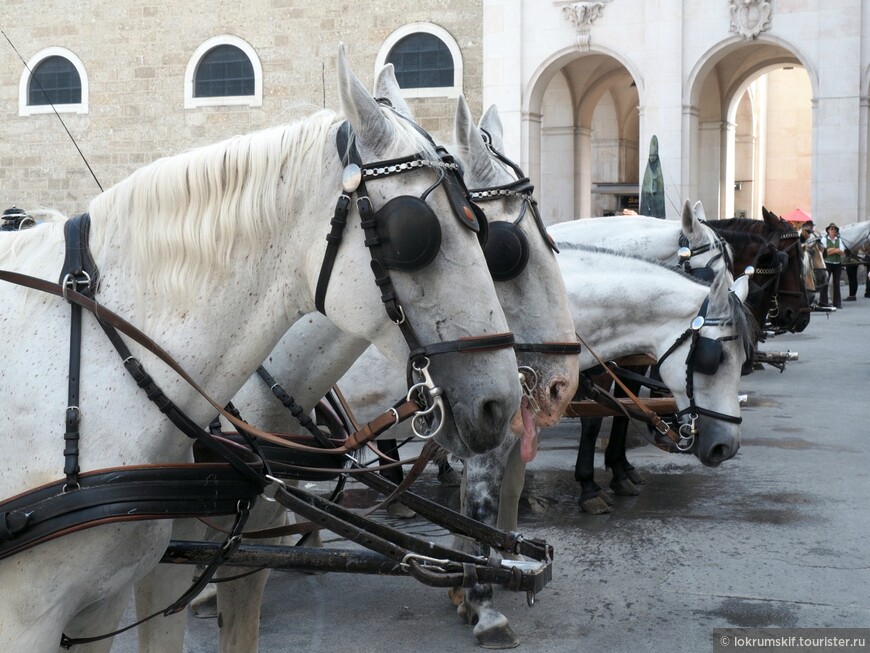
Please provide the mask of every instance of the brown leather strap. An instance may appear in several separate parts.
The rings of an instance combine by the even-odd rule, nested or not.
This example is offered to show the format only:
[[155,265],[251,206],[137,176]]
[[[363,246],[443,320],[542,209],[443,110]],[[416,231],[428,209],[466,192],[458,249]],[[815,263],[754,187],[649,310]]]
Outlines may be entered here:
[[5,281],[65,298],[69,302],[82,307],[94,314],[97,319],[123,333],[155,355],[174,371],[205,399],[226,419],[238,429],[256,437],[274,444],[302,451],[342,455],[358,448],[373,439],[393,425],[410,417],[420,409],[414,401],[406,401],[397,407],[382,414],[348,437],[346,444],[329,450],[297,443],[273,435],[247,423],[226,411],[223,406],[210,397],[182,367],[175,361],[173,357],[149,337],[137,328],[109,309],[84,295],[69,288],[64,289],[58,284],[24,274],[4,270],[0,270],[0,280]]
[[680,440],[678,434],[674,432],[668,424],[657,415],[654,411],[650,409],[630,390],[598,355],[588,345],[578,333],[577,336],[581,343],[591,354],[618,386],[625,392],[627,397],[632,400],[643,415],[648,419],[650,424],[661,434],[664,435],[677,444]]

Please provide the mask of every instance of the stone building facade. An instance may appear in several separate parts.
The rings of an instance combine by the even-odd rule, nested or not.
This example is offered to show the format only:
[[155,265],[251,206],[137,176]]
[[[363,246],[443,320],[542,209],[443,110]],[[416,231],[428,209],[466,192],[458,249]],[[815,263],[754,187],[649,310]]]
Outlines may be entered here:
[[[346,44],[351,65],[364,83],[372,84],[376,64],[391,36],[415,23],[443,30],[461,55],[461,89],[467,96],[474,115],[481,114],[482,26],[480,0],[436,0],[420,3],[397,0],[321,1],[285,0],[146,2],[91,0],[4,0],[1,27],[22,58],[4,38],[0,43],[0,206],[51,207],[70,213],[83,211],[99,189],[57,116],[50,112],[22,115],[21,87],[28,78],[23,62],[38,62],[40,53],[53,52],[76,58],[83,69],[87,103],[80,111],[59,113],[104,189],[138,168],[160,157],[297,118],[323,106],[338,111],[336,61],[339,43]],[[185,83],[194,55],[203,44],[223,41],[245,44],[262,69],[261,103],[186,107]],[[437,96],[408,99],[419,122],[441,140],[451,138],[456,98]]]
[[[745,202],[749,215],[758,217],[771,196],[809,189],[806,199],[769,208],[782,213],[797,207],[811,211],[817,224],[832,220],[844,223],[868,219],[868,126],[870,110],[870,3],[853,0],[707,0],[602,0],[594,3],[565,0],[484,0],[484,103],[497,103],[506,122],[507,148],[517,152],[540,191],[547,221],[595,214],[595,196],[602,183],[634,182],[643,175],[651,136],[656,135],[667,188],[667,214],[674,217],[684,198],[702,200],[709,216],[730,217],[736,213],[735,201]],[[752,86],[770,71],[798,71],[803,76],[804,114],[780,113],[787,121],[773,139],[766,134],[773,102],[787,108],[788,100]],[[783,148],[792,140],[808,145],[792,149],[790,166]],[[779,160],[773,175],[766,165],[772,153]],[[612,164],[604,169],[598,153],[603,149]]]
[[[419,121],[441,141],[450,141],[456,94],[464,92],[474,115],[496,103],[505,125],[507,154],[521,164],[536,185],[543,216],[548,223],[616,210],[638,190],[652,135],[657,136],[666,189],[668,217],[675,217],[683,200],[702,200],[709,217],[760,216],[762,205],[782,214],[798,207],[812,214],[818,224],[830,220],[846,223],[867,218],[870,99],[870,3],[848,0],[832,3],[819,0],[604,0],[458,0],[357,2],[284,0],[143,3],[72,0],[4,0],[2,28],[27,63],[55,50],[76,59],[85,75],[87,106],[60,115],[104,188],[156,158],[295,118],[321,106],[338,110],[334,67],[339,42],[345,42],[354,71],[368,84],[395,39],[416,29],[430,30],[451,44],[459,76],[450,92],[411,93],[408,99]],[[0,206],[51,206],[70,213],[83,210],[99,188],[54,114],[22,111],[22,94],[29,74],[11,45],[0,39]],[[257,102],[204,104],[190,101],[190,74],[202,50],[221,42],[238,43],[261,68]]]

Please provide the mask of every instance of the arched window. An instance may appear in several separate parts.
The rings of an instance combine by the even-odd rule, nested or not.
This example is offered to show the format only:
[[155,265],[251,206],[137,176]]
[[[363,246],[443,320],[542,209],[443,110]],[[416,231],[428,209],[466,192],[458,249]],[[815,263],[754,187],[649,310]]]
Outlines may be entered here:
[[419,88],[448,87],[453,85],[454,77],[454,68],[452,56],[447,46],[434,35],[422,32],[418,32],[402,38],[391,50],[386,61],[394,65],[397,79],[401,88]]
[[199,46],[189,61],[185,75],[185,108],[226,105],[244,105],[255,107],[262,106],[262,67],[254,49],[242,39],[232,36],[220,36],[208,40]]
[[88,85],[86,71],[80,59],[70,51],[56,46],[41,51],[32,57],[22,73],[19,88],[19,116],[48,113],[55,111],[62,113],[88,113]]
[[241,49],[231,45],[220,45],[207,52],[197,67],[194,93],[194,97],[217,97],[253,95],[255,83],[253,67],[249,59]]
[[376,60],[375,75],[387,63],[394,64],[397,80],[405,97],[457,97],[461,94],[462,76],[462,58],[458,45],[449,32],[438,26],[430,23],[413,23],[401,27],[388,37],[382,45]]
[[29,86],[27,105],[66,104],[81,104],[81,79],[73,64],[66,58],[59,56],[50,56],[42,61],[33,71]]

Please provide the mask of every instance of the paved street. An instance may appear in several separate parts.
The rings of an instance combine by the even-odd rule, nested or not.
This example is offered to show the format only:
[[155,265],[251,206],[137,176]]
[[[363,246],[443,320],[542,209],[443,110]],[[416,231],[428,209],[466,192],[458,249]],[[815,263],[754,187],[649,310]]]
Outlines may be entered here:
[[[742,379],[741,392],[748,394],[739,455],[716,469],[704,468],[692,456],[666,454],[648,446],[630,450],[629,459],[649,480],[638,497],[617,498],[612,514],[592,517],[579,513],[573,471],[579,423],[567,420],[542,435],[542,450],[530,469],[520,517],[521,530],[528,536],[542,537],[555,546],[554,578],[529,609],[523,596],[498,589],[496,600],[522,641],[518,650],[538,653],[695,652],[712,650],[713,627],[870,627],[870,521],[867,517],[870,458],[868,451],[868,393],[870,389],[870,299],[858,299],[829,317],[816,313],[806,333],[775,337],[762,346],[765,351],[797,351],[800,357],[782,373],[770,367]],[[270,579],[262,620],[261,652],[443,652],[475,650],[475,640],[449,604],[444,590],[429,588],[407,578],[276,573]],[[217,620],[190,619],[185,652],[196,653],[217,651]],[[422,490],[455,502],[455,491],[441,489],[428,471]],[[120,637],[113,651],[136,651],[134,632]],[[405,527],[438,538],[439,530],[414,520]],[[609,481],[598,454],[599,483]]]

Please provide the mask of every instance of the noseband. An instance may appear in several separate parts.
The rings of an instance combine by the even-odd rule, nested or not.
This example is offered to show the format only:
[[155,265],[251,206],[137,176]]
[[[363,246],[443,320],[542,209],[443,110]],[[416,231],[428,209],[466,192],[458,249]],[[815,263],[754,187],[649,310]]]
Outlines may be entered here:
[[694,375],[698,373],[708,375],[715,375],[724,356],[722,341],[738,340],[738,335],[723,336],[715,339],[700,335],[703,326],[721,326],[729,323],[726,317],[706,318],[709,302],[708,296],[702,304],[697,315],[692,321],[690,327],[684,331],[658,360],[656,367],[660,368],[663,362],[686,340],[690,339],[689,351],[686,360],[686,393],[690,406],[676,413],[678,418],[688,415],[689,421],[679,427],[680,440],[676,444],[676,448],[681,451],[688,451],[694,446],[697,435],[696,421],[701,414],[727,423],[741,424],[743,418],[722,413],[696,405],[694,397]]
[[[483,222],[471,203],[457,164],[444,148],[436,148],[441,160],[434,161],[417,154],[393,160],[364,164],[355,145],[351,126],[346,122],[339,127],[336,143],[339,154],[345,162],[342,180],[342,192],[337,201],[315,294],[315,307],[325,315],[325,302],[329,281],[346,224],[351,202],[354,196],[371,257],[371,268],[388,316],[401,330],[410,350],[407,369],[410,388],[408,398],[415,392],[422,409],[412,421],[414,432],[420,437],[430,438],[438,432],[443,424],[443,391],[435,385],[427,371],[432,356],[450,353],[469,353],[512,347],[515,337],[509,332],[484,336],[475,336],[423,345],[407,319],[390,275],[389,269],[416,270],[432,262],[440,247],[440,227],[437,216],[425,202],[426,197],[438,187],[443,186],[456,217],[465,227],[477,233],[483,229]],[[404,196],[393,198],[376,212],[367,193],[366,182],[426,168],[436,169],[438,178],[420,197]],[[406,234],[409,228],[419,228],[420,223],[427,235],[422,247]],[[440,410],[441,421],[434,430],[425,427],[424,422],[436,409]],[[408,227],[408,217],[420,220],[417,227]],[[411,256],[403,243],[414,245]],[[417,128],[431,141],[428,134]]]

